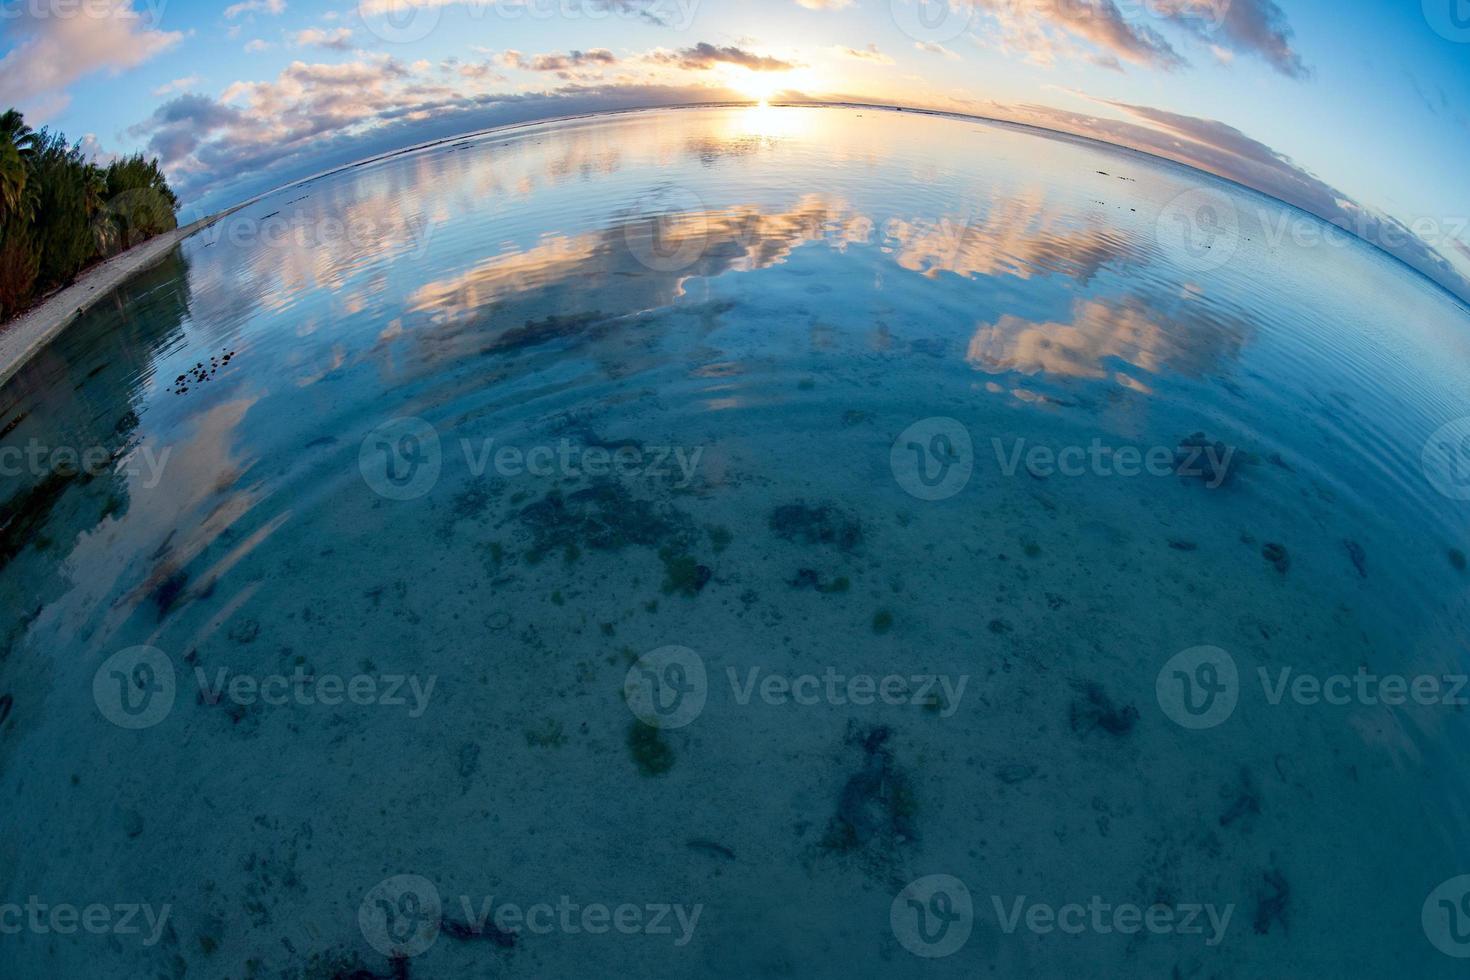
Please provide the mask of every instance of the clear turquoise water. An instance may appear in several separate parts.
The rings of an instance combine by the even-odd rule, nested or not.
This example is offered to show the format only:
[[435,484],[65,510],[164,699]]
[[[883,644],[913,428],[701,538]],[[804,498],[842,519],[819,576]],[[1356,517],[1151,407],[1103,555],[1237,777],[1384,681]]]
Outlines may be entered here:
[[[1422,459],[1432,432],[1470,413],[1470,314],[1431,283],[1363,244],[1298,244],[1272,230],[1313,219],[1246,191],[1134,154],[995,125],[871,109],[672,110],[541,125],[431,147],[315,180],[251,204],[92,311],[0,392],[0,447],[99,448],[95,477],[46,460],[0,476],[0,902],[168,904],[158,938],[26,930],[4,937],[8,976],[249,977],[574,975],[1449,976],[1461,970],[1420,919],[1432,890],[1469,870],[1464,708],[1446,704],[1270,703],[1257,673],[1447,675],[1466,670],[1468,504],[1438,490]],[[401,874],[432,881],[449,922],[479,902],[702,906],[693,936],[524,930],[510,946],[446,929],[398,968],[374,941],[375,888]],[[1088,902],[1210,904],[1235,910],[1218,944],[1193,935],[1004,930],[995,904]],[[941,675],[967,684],[953,705],[742,702],[727,675]],[[290,676],[433,681],[419,712],[409,704],[208,703],[196,675]],[[1234,712],[1208,729],[1178,725],[1156,693],[1171,657],[1202,644],[1225,650],[1240,675]],[[625,702],[650,650],[688,647],[706,670],[703,711],[682,727],[648,727]],[[936,873],[964,881],[975,909],[969,940],[943,957],[918,956],[901,922],[905,886]],[[176,681],[171,708],[128,728],[107,699],[116,657],[145,644]],[[1077,475],[1001,465],[1001,446],[1162,449],[1167,472],[1127,476],[1093,463]],[[1226,481],[1173,472],[1196,432],[1232,451]],[[486,448],[541,449],[539,473],[487,462]],[[928,452],[925,474],[971,473],[932,492],[902,461]],[[570,464],[590,447],[629,466],[596,476]]]

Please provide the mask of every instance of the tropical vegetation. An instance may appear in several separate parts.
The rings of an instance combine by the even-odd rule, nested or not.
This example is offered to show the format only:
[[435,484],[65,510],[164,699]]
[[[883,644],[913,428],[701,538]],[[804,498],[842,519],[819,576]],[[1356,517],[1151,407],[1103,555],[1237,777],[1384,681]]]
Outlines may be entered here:
[[178,202],[156,160],[146,160],[141,154],[116,159],[104,166],[89,160],[80,143],[70,143],[62,133],[27,127],[21,113],[11,108],[0,115],[0,319],[26,308],[34,298],[72,282],[81,270],[158,234],[175,228]]

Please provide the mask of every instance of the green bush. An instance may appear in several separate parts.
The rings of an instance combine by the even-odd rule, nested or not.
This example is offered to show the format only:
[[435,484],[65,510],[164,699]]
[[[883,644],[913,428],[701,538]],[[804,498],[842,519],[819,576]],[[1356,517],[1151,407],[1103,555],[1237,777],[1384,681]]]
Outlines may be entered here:
[[29,303],[36,293],[69,284],[84,267],[177,227],[178,201],[156,161],[137,155],[118,159],[104,167],[88,162],[78,143],[68,143],[64,135],[43,129],[34,133],[14,109],[0,115],[0,316],[11,316]]

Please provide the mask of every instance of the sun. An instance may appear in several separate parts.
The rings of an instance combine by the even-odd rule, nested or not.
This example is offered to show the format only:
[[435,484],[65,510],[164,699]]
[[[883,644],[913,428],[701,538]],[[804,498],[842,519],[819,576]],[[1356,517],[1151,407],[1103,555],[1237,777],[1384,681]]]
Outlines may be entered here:
[[762,72],[745,69],[741,69],[731,80],[732,87],[742,94],[763,105],[768,103],[771,97],[786,86],[786,73],[778,72]]

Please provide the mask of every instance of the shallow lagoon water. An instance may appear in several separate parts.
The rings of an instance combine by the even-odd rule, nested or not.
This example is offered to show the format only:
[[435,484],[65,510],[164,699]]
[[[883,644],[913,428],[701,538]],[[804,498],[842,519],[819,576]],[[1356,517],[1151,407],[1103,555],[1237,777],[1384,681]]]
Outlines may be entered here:
[[[27,930],[4,939],[13,976],[252,977],[577,975],[1452,976],[1459,933],[1431,892],[1469,870],[1463,707],[1351,696],[1341,705],[1270,694],[1281,675],[1450,677],[1465,670],[1467,508],[1422,461],[1433,432],[1470,412],[1470,313],[1436,286],[1369,246],[1279,234],[1315,220],[1264,197],[1137,154],[996,124],[868,109],[725,108],[627,114],[524,127],[421,149],[282,190],[203,233],[85,317],[0,392],[0,446],[46,454],[0,477],[0,712],[0,903],[147,903],[170,913],[155,935]],[[1052,929],[1004,920],[1020,908],[1071,904],[1231,910],[1223,929]],[[550,929],[473,929],[489,907],[576,906]],[[1225,692],[1216,713],[1194,714],[1167,694],[1184,679]],[[581,909],[627,907],[626,927],[597,930]],[[100,451],[80,474],[63,449]]]

